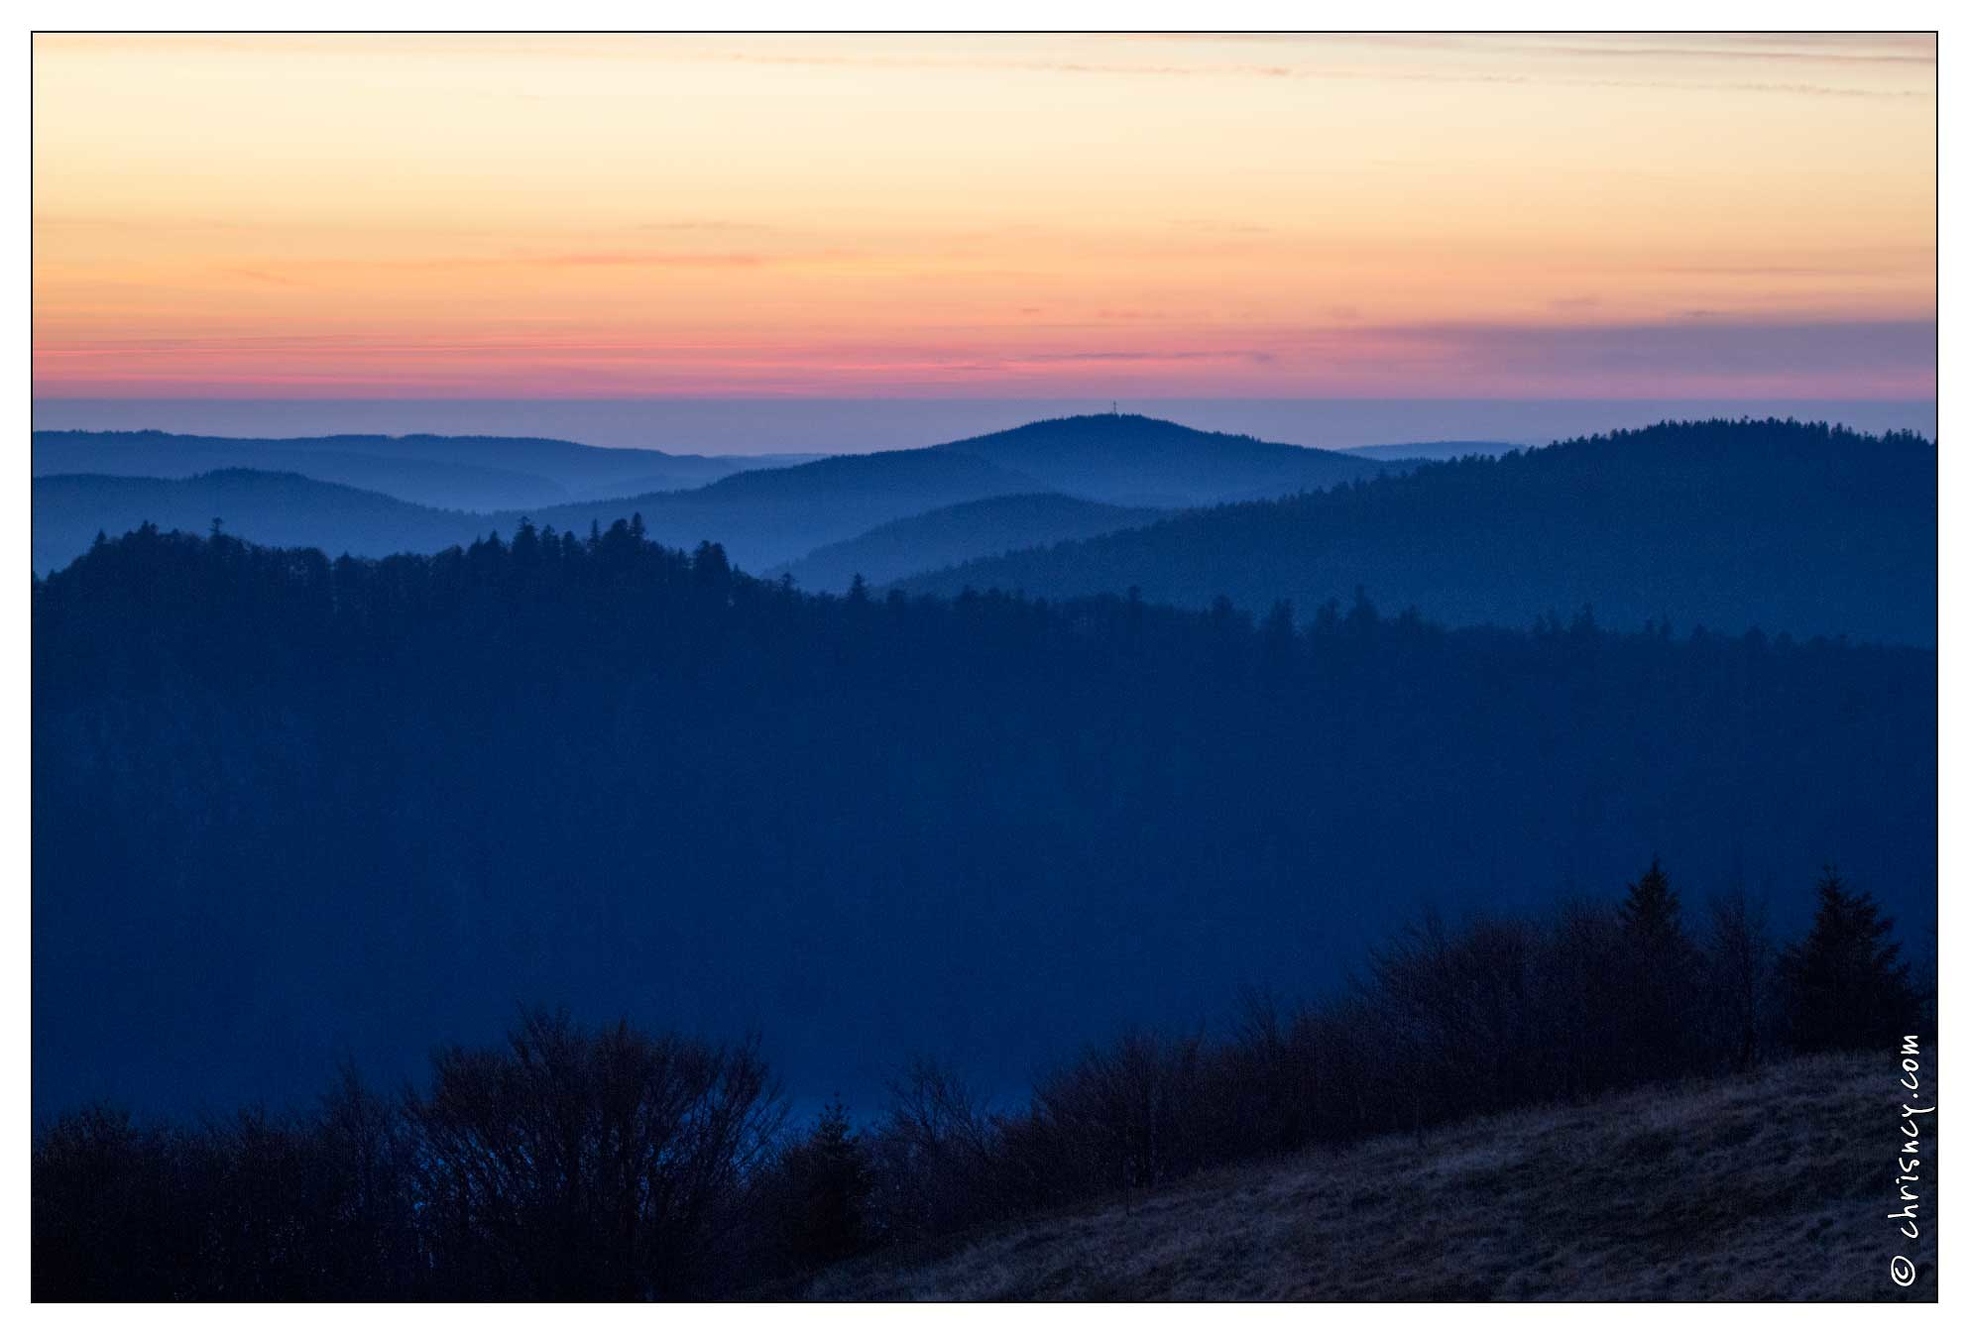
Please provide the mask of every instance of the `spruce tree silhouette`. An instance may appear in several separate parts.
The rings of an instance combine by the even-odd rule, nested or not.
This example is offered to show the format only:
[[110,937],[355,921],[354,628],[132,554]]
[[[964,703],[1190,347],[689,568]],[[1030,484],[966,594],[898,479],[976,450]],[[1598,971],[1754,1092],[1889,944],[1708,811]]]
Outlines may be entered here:
[[1882,916],[1870,893],[1849,891],[1834,868],[1828,866],[1817,886],[1818,908],[1807,938],[1786,950],[1780,962],[1788,1037],[1798,1051],[1862,1049],[1885,1044],[1918,1022],[1918,999],[1910,983],[1908,965],[1900,959],[1900,945],[1890,939],[1894,919]]
[[865,1139],[854,1131],[844,1106],[836,1100],[825,1108],[811,1132],[786,1150],[778,1166],[784,1196],[776,1202],[785,1236],[787,1260],[796,1272],[813,1269],[851,1257],[866,1249],[873,1237],[869,1215],[874,1170]]
[[1627,887],[1626,895],[1617,911],[1622,931],[1638,945],[1652,952],[1665,952],[1687,945],[1687,937],[1682,928],[1680,899],[1662,869],[1658,855],[1640,879]]
[[1630,884],[1616,914],[1622,944],[1623,980],[1622,1026],[1625,1050],[1645,1078],[1685,1067],[1694,1042],[1692,993],[1696,985],[1698,954],[1682,922],[1680,899],[1656,857],[1640,879]]

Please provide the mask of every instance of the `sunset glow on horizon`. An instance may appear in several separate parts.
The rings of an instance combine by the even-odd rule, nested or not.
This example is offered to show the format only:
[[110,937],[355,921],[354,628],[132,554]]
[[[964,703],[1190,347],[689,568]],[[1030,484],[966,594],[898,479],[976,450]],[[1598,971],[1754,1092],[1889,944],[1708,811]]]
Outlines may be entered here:
[[1935,394],[1935,41],[1926,37],[734,37],[36,37],[34,48],[34,389],[37,396],[457,397],[950,395],[1926,397]]

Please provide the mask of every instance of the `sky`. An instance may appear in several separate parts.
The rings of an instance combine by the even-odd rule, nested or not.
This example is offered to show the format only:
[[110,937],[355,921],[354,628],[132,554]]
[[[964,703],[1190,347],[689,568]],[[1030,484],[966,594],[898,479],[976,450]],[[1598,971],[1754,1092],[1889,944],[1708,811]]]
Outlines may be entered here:
[[1935,395],[1935,44],[1929,36],[1478,37],[38,36],[34,39],[34,388],[37,399],[1486,399],[1921,400]]

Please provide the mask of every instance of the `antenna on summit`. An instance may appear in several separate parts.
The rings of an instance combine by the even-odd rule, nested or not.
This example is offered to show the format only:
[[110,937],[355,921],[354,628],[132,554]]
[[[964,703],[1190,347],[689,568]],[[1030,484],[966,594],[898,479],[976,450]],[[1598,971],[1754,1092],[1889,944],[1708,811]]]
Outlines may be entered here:
[[1111,415],[1118,415],[1118,401],[1111,401]]

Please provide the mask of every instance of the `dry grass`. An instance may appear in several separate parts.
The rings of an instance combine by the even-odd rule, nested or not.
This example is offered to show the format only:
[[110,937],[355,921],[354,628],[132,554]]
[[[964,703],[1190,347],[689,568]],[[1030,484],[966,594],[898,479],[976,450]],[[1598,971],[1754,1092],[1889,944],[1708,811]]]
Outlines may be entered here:
[[[1585,1104],[1472,1121],[1422,1135],[1398,1135],[1203,1177],[1160,1192],[1127,1196],[961,1238],[931,1254],[877,1256],[820,1275],[807,1295],[848,1300],[1013,1300],[1932,1299],[1934,1294],[1934,1117],[1925,1117],[1920,1242],[1902,1242],[1885,1216],[1895,1207],[1898,1072],[1885,1051],[1879,1057],[1806,1058],[1743,1077],[1646,1090]],[[1905,1292],[1888,1281],[1889,1261],[1897,1252],[1917,1261],[1921,1277]]]

